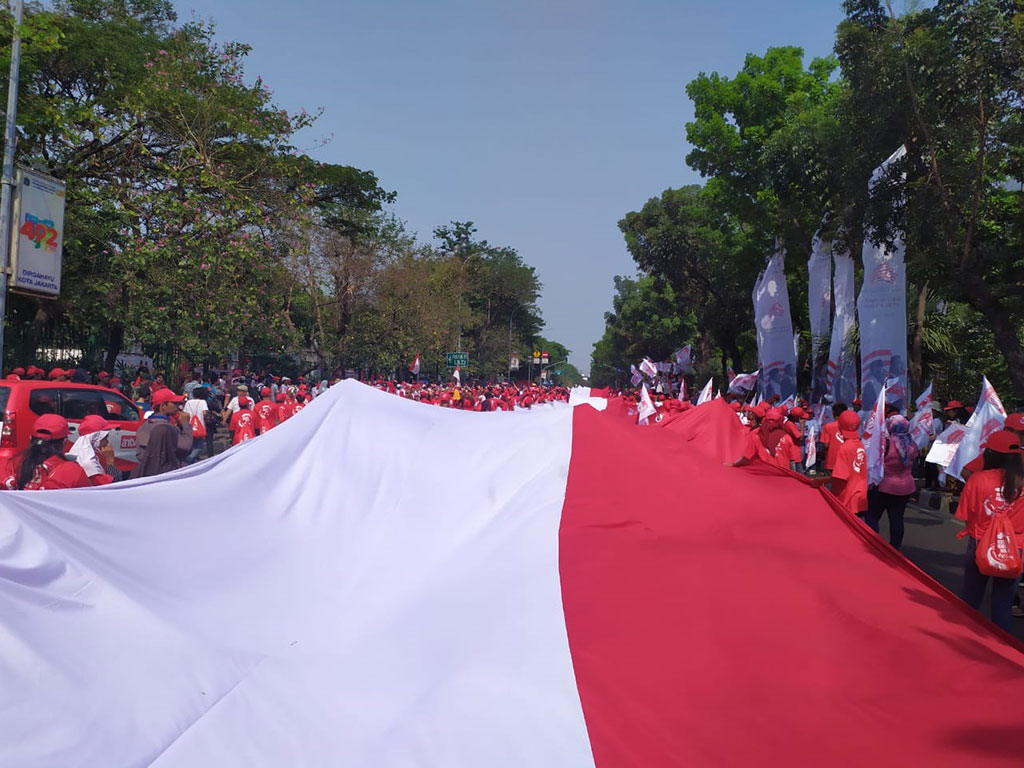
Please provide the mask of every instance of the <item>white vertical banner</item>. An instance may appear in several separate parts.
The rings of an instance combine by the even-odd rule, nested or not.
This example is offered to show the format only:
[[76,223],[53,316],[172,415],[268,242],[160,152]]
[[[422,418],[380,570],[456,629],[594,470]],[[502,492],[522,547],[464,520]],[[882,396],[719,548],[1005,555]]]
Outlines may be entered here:
[[793,346],[793,332],[789,301],[784,269],[784,252],[779,248],[771,258],[755,287],[753,295],[760,377],[759,386],[763,399],[777,394],[782,401],[796,392],[796,359]]
[[816,401],[826,393],[828,361],[821,352],[828,343],[832,310],[832,251],[830,242],[822,239],[820,230],[813,239],[811,254],[808,264],[808,295],[811,338],[811,366],[812,376],[811,389],[812,401]]
[[[864,272],[864,282],[858,300],[858,314],[861,344],[862,409],[871,409],[880,393],[885,387],[888,402],[904,412],[908,401],[906,283],[903,240],[899,232],[893,244],[872,242],[873,233],[869,231],[865,235],[862,253]],[[890,166],[906,154],[906,148],[902,146],[873,172],[869,186],[872,191],[884,177]],[[885,383],[890,379],[894,380],[886,388]]]
[[65,201],[65,183],[27,168],[19,167],[16,172],[11,233],[12,272],[10,278],[10,288],[51,296],[60,295],[62,267],[63,224]]
[[833,255],[835,266],[834,282],[835,314],[831,337],[827,376],[827,390],[835,402],[851,405],[857,394],[855,350],[852,341],[852,333],[855,325],[854,304],[854,263],[848,252],[834,251]]

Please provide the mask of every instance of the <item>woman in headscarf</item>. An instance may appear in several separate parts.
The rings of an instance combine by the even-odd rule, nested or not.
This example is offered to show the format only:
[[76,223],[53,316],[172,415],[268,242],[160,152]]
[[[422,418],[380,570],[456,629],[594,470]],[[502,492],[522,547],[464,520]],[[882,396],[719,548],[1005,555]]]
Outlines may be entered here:
[[122,479],[123,475],[116,467],[113,449],[109,442],[109,432],[114,427],[99,415],[89,415],[83,419],[79,426],[78,437],[72,446],[70,453],[82,468],[93,486],[105,485]]
[[875,532],[879,532],[879,522],[883,513],[888,514],[889,526],[889,541],[894,548],[900,549],[904,534],[904,514],[908,502],[917,489],[911,470],[918,455],[918,449],[910,433],[909,421],[902,415],[894,414],[886,422],[888,436],[884,455],[883,478],[877,487],[870,488],[868,492],[868,508],[864,520]]

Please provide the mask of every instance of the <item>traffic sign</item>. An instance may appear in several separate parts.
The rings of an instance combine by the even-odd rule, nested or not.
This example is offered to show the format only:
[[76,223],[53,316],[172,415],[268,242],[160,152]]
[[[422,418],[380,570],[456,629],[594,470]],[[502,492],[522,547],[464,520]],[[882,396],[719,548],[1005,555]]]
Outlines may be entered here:
[[510,369],[518,371],[520,367],[520,361],[518,357],[510,357]]
[[545,350],[541,355],[541,363],[545,365],[549,363],[549,358],[548,354]]
[[468,353],[454,352],[456,353],[447,353],[447,367],[465,367],[469,365]]

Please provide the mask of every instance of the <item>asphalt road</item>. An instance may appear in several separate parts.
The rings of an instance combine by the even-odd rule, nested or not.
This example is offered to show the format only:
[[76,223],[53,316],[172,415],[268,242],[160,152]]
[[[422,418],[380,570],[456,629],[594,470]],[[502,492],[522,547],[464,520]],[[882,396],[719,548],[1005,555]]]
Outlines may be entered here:
[[[905,513],[905,533],[902,550],[903,554],[920,568],[955,594],[959,595],[962,583],[964,556],[966,548],[966,539],[957,540],[955,535],[963,529],[963,523],[947,513],[911,505]],[[1012,633],[1024,642],[1024,618],[1013,618]],[[883,516],[880,533],[884,540],[888,541],[888,520]],[[982,607],[982,613],[987,617],[987,601]]]

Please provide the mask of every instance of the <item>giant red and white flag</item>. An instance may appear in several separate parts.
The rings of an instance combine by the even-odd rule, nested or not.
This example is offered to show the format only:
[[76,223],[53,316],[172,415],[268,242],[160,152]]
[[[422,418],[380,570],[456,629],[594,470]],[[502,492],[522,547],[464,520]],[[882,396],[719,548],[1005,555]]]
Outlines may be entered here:
[[[344,381],[274,430],[214,458],[157,478],[71,491],[0,493],[0,766],[32,767],[267,768],[302,766],[493,768],[765,765],[808,766],[1016,766],[1020,759],[1020,727],[1024,664],[1021,647],[924,575],[828,496],[790,473],[761,463],[727,469],[694,430],[736,431],[724,455],[733,455],[746,439],[735,415],[721,399],[692,410],[665,428],[638,429],[620,409],[599,413],[586,405],[489,414],[437,408]],[[722,595],[745,594],[769,572],[773,588],[740,610]],[[452,444],[472,447],[472,472],[451,462]]]

